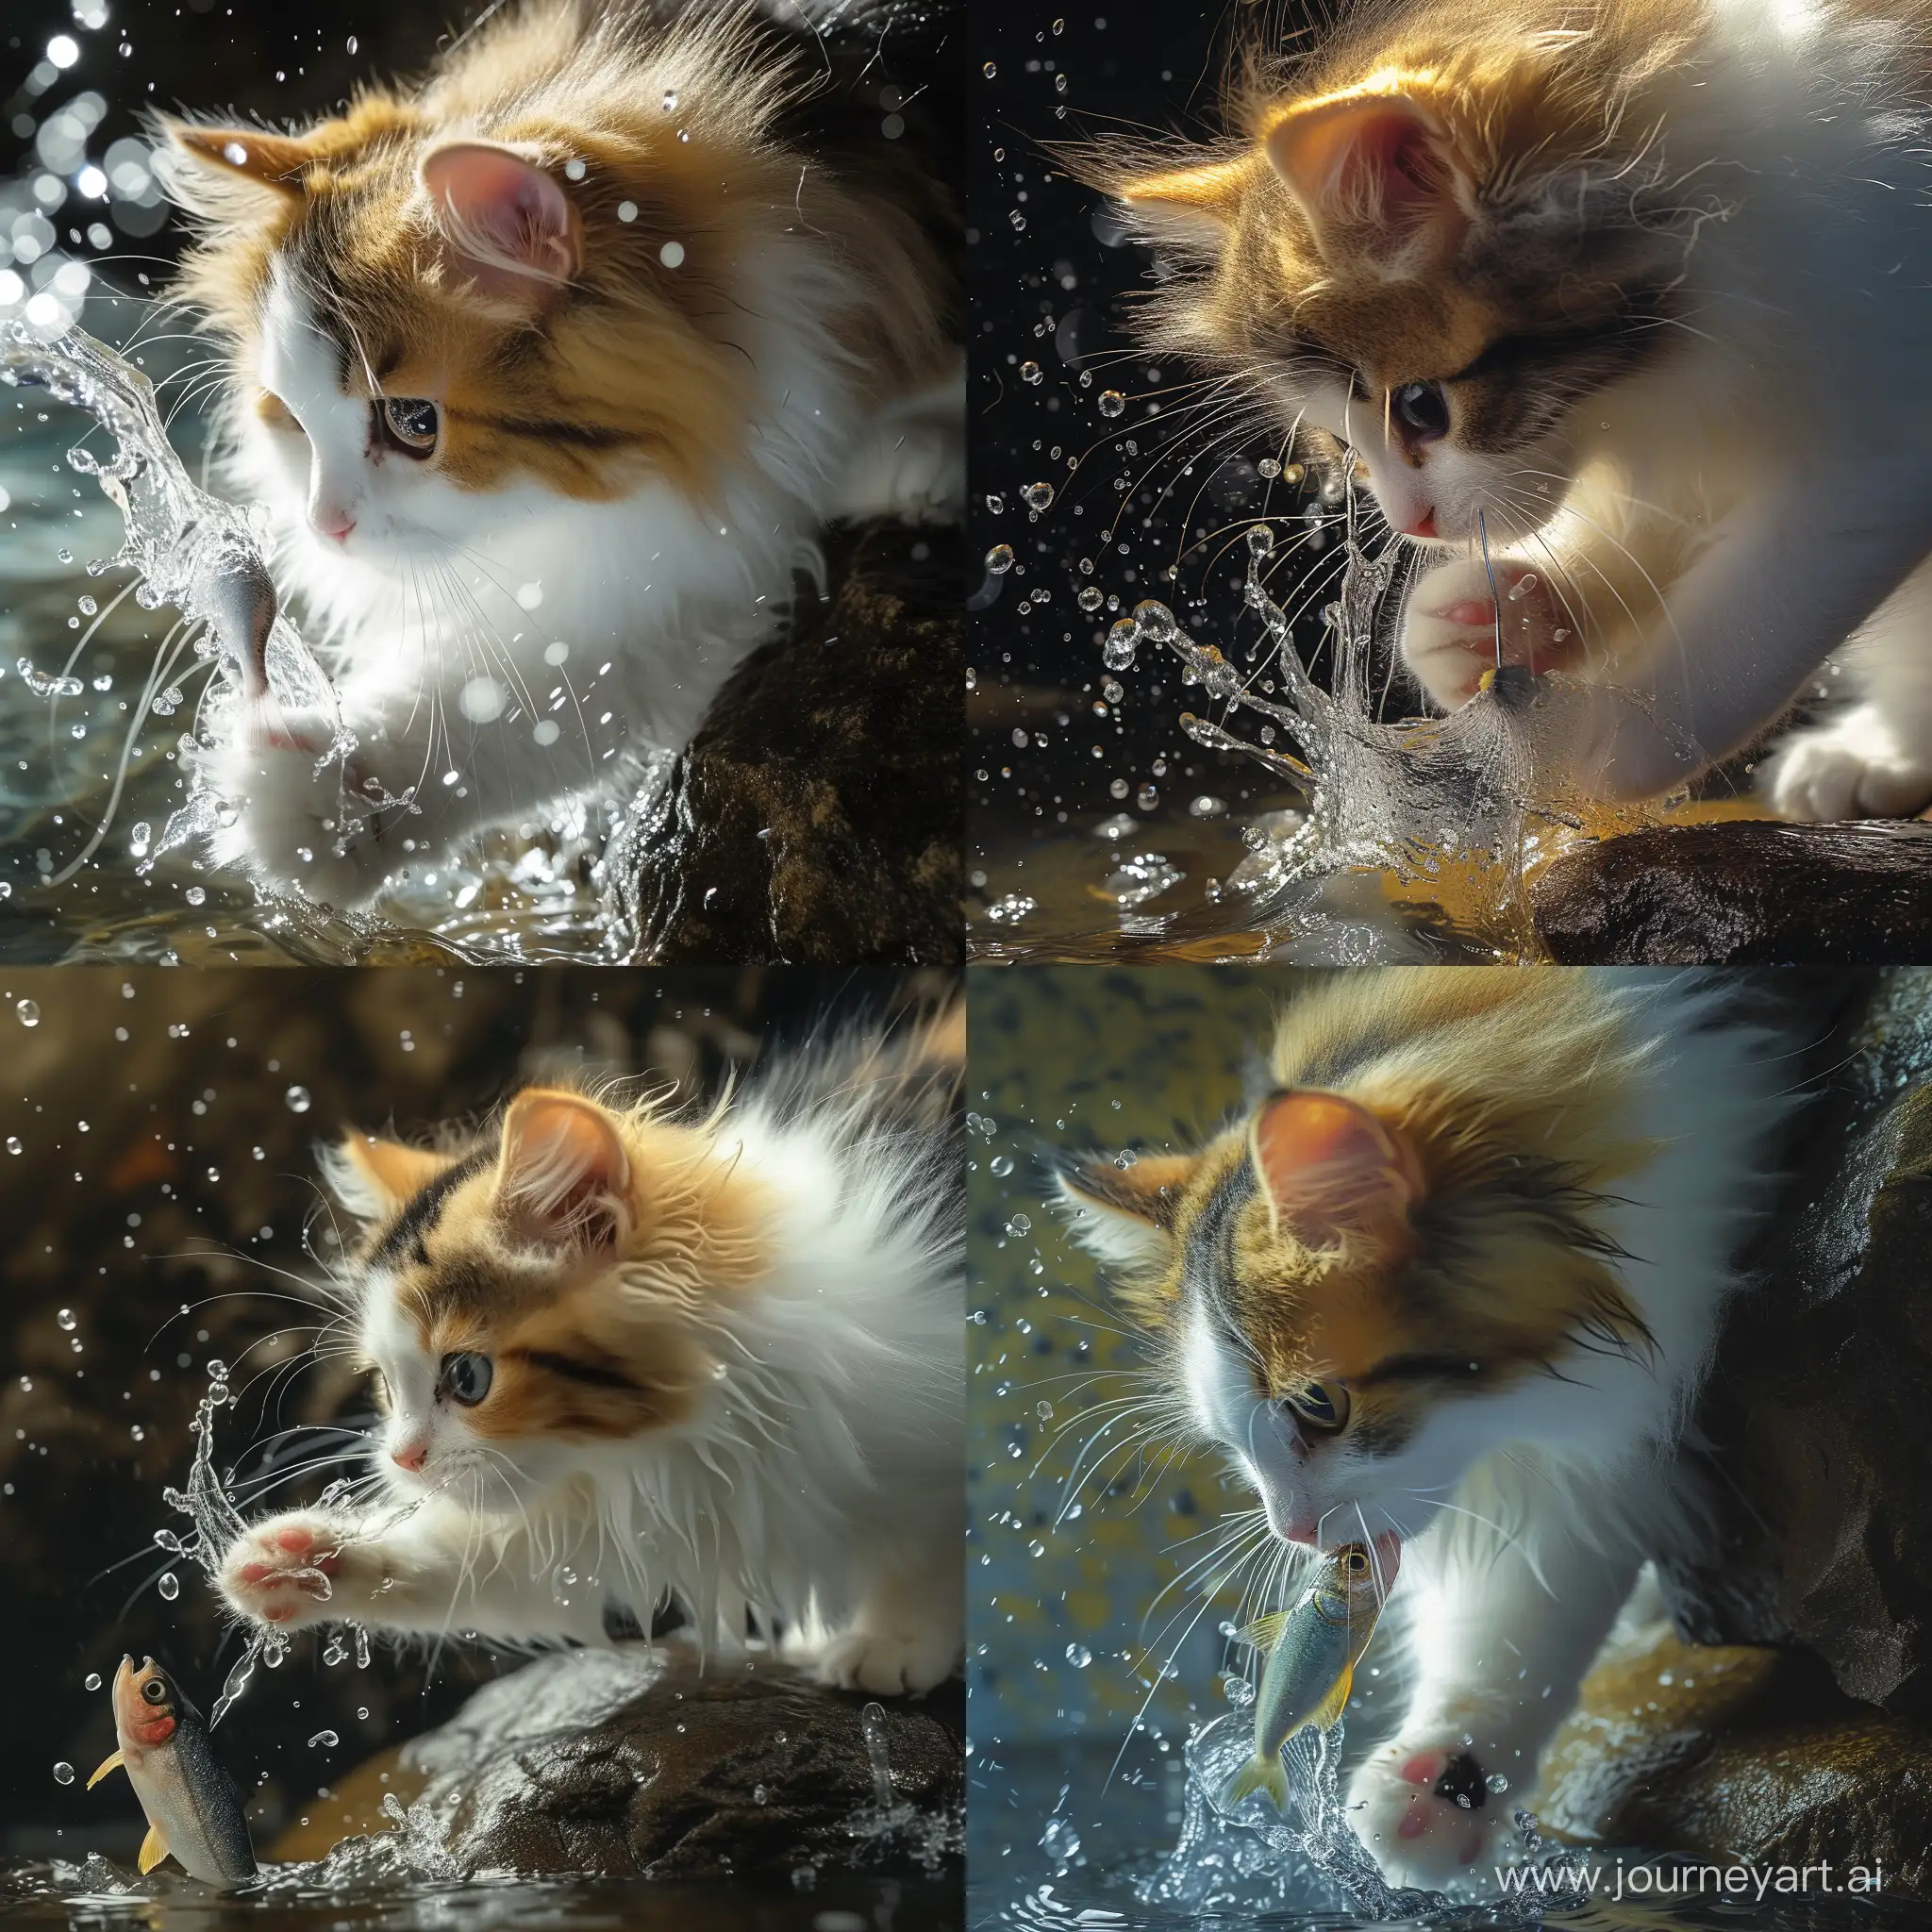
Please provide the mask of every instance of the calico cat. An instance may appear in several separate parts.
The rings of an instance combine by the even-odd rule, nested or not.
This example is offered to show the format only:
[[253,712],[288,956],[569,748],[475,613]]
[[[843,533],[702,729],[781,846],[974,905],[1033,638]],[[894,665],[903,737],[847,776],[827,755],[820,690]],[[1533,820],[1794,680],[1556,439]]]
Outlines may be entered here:
[[1765,732],[1834,654],[1858,701],[1786,740],[1758,774],[1776,810],[1799,820],[1913,813],[1932,800],[1932,481],[1919,374],[1932,346],[1932,215],[1925,190],[1928,11],[1916,0],[1789,7],[1768,0],[1399,0],[1356,7],[1305,58],[1255,48],[1233,92],[1228,138],[1208,147],[1119,139],[1071,155],[1073,171],[1115,195],[1173,273],[1143,309],[1145,342],[1212,371],[1217,407],[1238,400],[1368,483],[1391,529],[1423,550],[1425,568],[1406,601],[1400,652],[1428,696],[1446,709],[1464,704],[1498,659],[1636,689],[1645,706],[1600,697],[1568,756],[1576,780],[1609,798],[1653,796]]
[[[1432,1887],[1494,1862],[1551,1737],[1648,1552],[1694,1534],[1695,1502],[1666,1475],[1763,1191],[1768,1138],[1787,1109],[1778,1034],[1727,1005],[1736,992],[1689,976],[1549,968],[1520,974],[1483,968],[1376,970],[1333,975],[1283,1010],[1260,1097],[1197,1152],[1065,1160],[1058,1186],[1078,1239],[1108,1265],[1202,1440],[1225,1451],[1282,1541],[1329,1549],[1394,1533],[1405,1544],[1391,1621],[1400,1618],[1407,1706],[1394,1730],[1353,1773],[1348,1801],[1354,1827],[1393,1878]],[[1500,1774],[1522,1797],[1495,1803],[1489,1780]]]
[[949,192],[909,155],[925,106],[884,115],[879,67],[860,93],[855,75],[878,50],[774,25],[729,0],[526,0],[459,39],[421,89],[367,88],[342,115],[295,132],[163,119],[169,183],[200,229],[172,298],[212,329],[230,363],[218,463],[228,489],[272,514],[277,566],[334,675],[354,757],[318,770],[318,724],[242,706],[203,776],[234,811],[214,855],[270,887],[354,906],[410,859],[430,859],[471,830],[620,784],[642,752],[684,745],[724,679],[774,631],[830,518],[952,516],[964,492],[958,217]]
[[605,1641],[607,1613],[626,1616],[646,1631],[668,1598],[707,1648],[741,1648],[748,1624],[810,1651],[824,1681],[889,1695],[930,1690],[960,1664],[963,1623],[962,1015],[958,1008],[913,1027],[832,1036],[765,1065],[707,1115],[680,1115],[553,1085],[524,1090],[483,1130],[425,1148],[352,1131],[324,1158],[325,1179],[362,1229],[347,1279],[353,1324],[386,1407],[374,1494],[356,1508],[298,1509],[252,1524],[225,1555],[219,1584],[237,1614],[283,1630],[350,1619],[380,1633],[467,1633],[493,1642]]

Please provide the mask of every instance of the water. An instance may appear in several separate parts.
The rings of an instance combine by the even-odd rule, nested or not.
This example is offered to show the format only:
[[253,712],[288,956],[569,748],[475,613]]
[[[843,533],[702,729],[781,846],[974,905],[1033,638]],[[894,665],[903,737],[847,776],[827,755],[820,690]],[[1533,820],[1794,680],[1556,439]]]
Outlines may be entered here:
[[[366,914],[326,914],[300,900],[264,897],[246,880],[208,870],[205,848],[230,808],[204,782],[202,756],[243,718],[301,728],[336,770],[349,750],[326,676],[278,604],[262,517],[212,495],[192,479],[161,420],[152,381],[131,358],[77,326],[50,337],[13,321],[0,325],[0,375],[20,401],[0,454],[0,560],[11,592],[0,630],[0,800],[16,828],[11,851],[0,852],[0,948],[14,958],[173,963],[283,960],[315,964],[606,960],[622,954],[624,935],[610,915],[600,863],[608,840],[630,814],[602,801],[561,808],[548,820],[486,834],[446,860],[400,875]],[[116,335],[123,306],[144,317],[147,304],[91,298],[88,318]],[[669,774],[670,758],[640,759],[635,784],[641,801]],[[192,451],[197,425],[177,432]]]

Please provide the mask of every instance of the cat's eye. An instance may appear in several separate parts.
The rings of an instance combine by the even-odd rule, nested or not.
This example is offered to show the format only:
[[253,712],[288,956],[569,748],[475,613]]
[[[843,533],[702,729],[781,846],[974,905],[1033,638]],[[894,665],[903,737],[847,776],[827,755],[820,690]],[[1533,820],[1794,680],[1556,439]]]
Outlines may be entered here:
[[1316,1432],[1334,1433],[1345,1427],[1350,1410],[1348,1391],[1341,1383],[1313,1381],[1283,1398],[1286,1405],[1300,1422]]
[[441,1387],[460,1405],[471,1407],[481,1403],[488,1393],[493,1377],[492,1364],[489,1357],[479,1353],[466,1351],[449,1354],[442,1357],[440,1376]]
[[168,1692],[164,1682],[158,1678],[150,1678],[143,1685],[142,1690],[142,1699],[152,1705],[160,1705],[166,1701]]
[[434,452],[440,432],[438,405],[428,399],[388,397],[377,399],[378,421],[390,442],[413,458],[425,458]]
[[1447,434],[1450,425],[1448,403],[1441,385],[1434,382],[1406,384],[1394,393],[1394,408],[1409,440],[1424,441],[1439,440]]

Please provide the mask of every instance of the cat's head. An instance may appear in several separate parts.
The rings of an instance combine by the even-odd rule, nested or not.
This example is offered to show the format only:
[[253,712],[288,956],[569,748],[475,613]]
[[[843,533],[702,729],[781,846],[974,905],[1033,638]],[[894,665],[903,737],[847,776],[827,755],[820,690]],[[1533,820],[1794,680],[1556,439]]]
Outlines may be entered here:
[[349,1260],[359,1307],[359,1348],[378,1373],[385,1422],[377,1464],[391,1487],[408,1494],[445,1489],[472,1504],[502,1503],[561,1479],[600,1444],[635,1443],[701,1424],[708,1397],[728,1370],[720,1303],[742,1290],[763,1265],[763,1227],[758,1185],[715,1154],[705,1128],[612,1108],[571,1089],[538,1087],[516,1095],[496,1124],[468,1147],[432,1150],[354,1131],[323,1157],[328,1184],[362,1229]]
[[1173,272],[1141,310],[1148,345],[1204,363],[1224,379],[1208,395],[1215,409],[1244,398],[1277,437],[1288,427],[1367,478],[1391,527],[1413,536],[1459,543],[1482,533],[1507,538],[1539,527],[1554,513],[1601,426],[1603,395],[1683,341],[1672,327],[1690,235],[1706,208],[1704,183],[1665,181],[1657,129],[1641,112],[1641,92],[1680,48],[1668,31],[1633,46],[1628,20],[1573,33],[1494,32],[1468,8],[1429,9],[1401,41],[1377,41],[1372,28],[1291,79],[1258,57],[1238,114],[1245,134],[1209,148],[1109,142],[1069,154],[1074,173],[1112,194]]
[[1388,1533],[1417,1535],[1471,1465],[1504,1443],[1560,1436],[1562,1408],[1597,1357],[1644,1351],[1645,1328],[1607,1264],[1614,1254],[1592,1213],[1601,1205],[1547,1145],[1521,1145],[1502,1122],[1442,1105],[1424,1086],[1371,1104],[1327,1091],[1281,1091],[1198,1153],[1066,1162],[1058,1176],[1077,1237],[1110,1268],[1128,1307],[1156,1338],[1160,1366],[1205,1437],[1224,1448],[1259,1494],[1276,1536],[1326,1548]]
[[369,93],[342,115],[296,133],[163,120],[170,186],[197,220],[198,237],[174,294],[225,341],[240,483],[267,500],[286,539],[315,570],[395,578],[414,560],[463,552],[487,560],[493,534],[517,535],[572,504],[611,501],[659,479],[696,503],[717,502],[726,474],[751,458],[758,397],[743,341],[741,273],[775,195],[774,165],[755,127],[770,85],[748,81],[742,101],[719,111],[650,108],[624,126],[591,132],[556,111],[478,117],[426,99]]

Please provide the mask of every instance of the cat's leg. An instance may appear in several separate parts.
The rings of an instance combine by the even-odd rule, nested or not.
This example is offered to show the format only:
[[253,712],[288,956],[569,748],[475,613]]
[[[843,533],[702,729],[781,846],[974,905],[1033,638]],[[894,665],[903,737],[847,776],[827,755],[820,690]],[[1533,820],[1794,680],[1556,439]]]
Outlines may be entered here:
[[583,1586],[558,1586],[558,1554],[546,1547],[541,1561],[520,1528],[505,1528],[432,1501],[384,1528],[381,1517],[362,1518],[324,1510],[293,1510],[255,1523],[230,1545],[223,1559],[217,1584],[231,1608],[252,1623],[285,1631],[352,1620],[373,1630],[417,1634],[468,1633],[501,1641],[574,1639],[590,1644],[603,1641],[602,1593]]
[[1529,1519],[1507,1540],[1463,1515],[1441,1518],[1405,1558],[1402,1574],[1408,1634],[1409,1704],[1396,1733],[1356,1771],[1347,1792],[1350,1824],[1392,1880],[1436,1889],[1457,1878],[1491,1887],[1513,1829],[1513,1813],[1534,1789],[1541,1749],[1573,1707],[1581,1677],[1627,1596],[1639,1564],[1634,1553],[1591,1549],[1570,1533],[1570,1522],[1593,1515],[1588,1497],[1553,1491],[1541,1507],[1550,1520]]
[[957,521],[962,512],[966,488],[964,358],[953,370],[923,391],[884,403],[865,427],[838,477],[824,513],[828,520],[890,517],[914,523]]
[[872,1564],[850,1623],[823,1645],[815,1672],[824,1683],[882,1695],[917,1694],[931,1690],[956,1673],[963,1663],[963,1527],[953,1513],[954,1534],[940,1524],[924,1548],[900,1549]]
[[1573,668],[1580,650],[1577,628],[1543,572],[1530,559],[1496,555],[1461,558],[1431,568],[1418,577],[1404,604],[1399,649],[1403,659],[1432,701],[1446,710],[1456,709],[1476,696],[1485,675],[1501,664],[1524,665],[1535,672]]
[[1787,737],[1758,769],[1757,785],[1781,817],[1805,822],[1912,815],[1932,803],[1932,565],[1922,565],[1834,659],[1859,699],[1819,724]]

